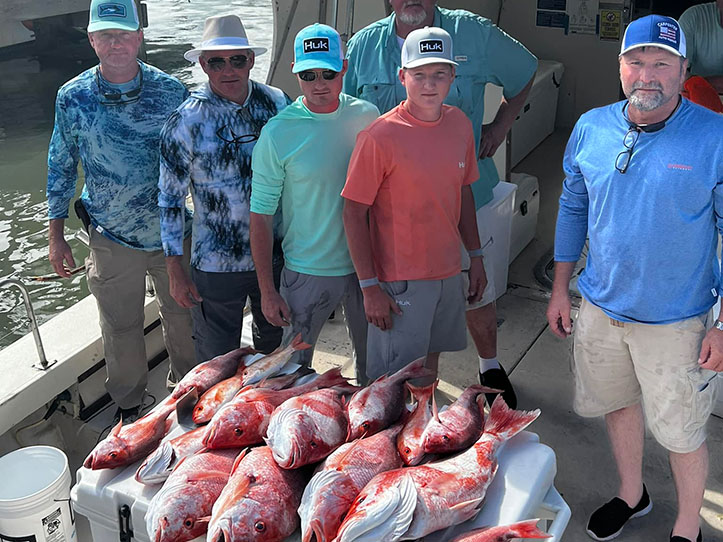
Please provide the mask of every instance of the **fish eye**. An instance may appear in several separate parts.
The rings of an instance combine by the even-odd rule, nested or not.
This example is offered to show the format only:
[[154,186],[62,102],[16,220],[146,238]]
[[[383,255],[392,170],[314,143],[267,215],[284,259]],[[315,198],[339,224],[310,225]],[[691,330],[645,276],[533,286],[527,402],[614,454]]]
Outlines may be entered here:
[[258,532],[264,532],[266,529],[265,523],[262,521],[257,521],[254,525],[255,530]]
[[361,427],[366,430],[368,430],[370,426],[369,422],[368,421],[364,421],[363,423],[362,421]]
[[442,437],[445,442],[448,442],[450,440],[448,436],[447,435],[443,435]]
[[345,513],[344,513],[340,516],[339,521],[342,522],[343,522],[347,514]]
[[234,434],[238,437],[240,437],[243,433],[243,429],[236,427],[234,430]]
[[117,453],[114,451],[109,453],[109,457],[112,459],[115,459],[117,457]]
[[409,447],[405,447],[404,452],[406,454],[411,454],[411,449]]
[[363,503],[366,499],[366,498],[364,495],[357,500],[357,504],[359,505]]
[[250,483],[254,483],[256,482],[256,478],[255,475],[251,474],[249,474],[248,479]]
[[317,447],[317,443],[316,442],[312,440],[311,442],[310,440],[310,445],[312,448],[316,448]]
[[189,517],[184,520],[184,525],[185,527],[190,529],[194,524],[195,523],[193,519],[194,518]]

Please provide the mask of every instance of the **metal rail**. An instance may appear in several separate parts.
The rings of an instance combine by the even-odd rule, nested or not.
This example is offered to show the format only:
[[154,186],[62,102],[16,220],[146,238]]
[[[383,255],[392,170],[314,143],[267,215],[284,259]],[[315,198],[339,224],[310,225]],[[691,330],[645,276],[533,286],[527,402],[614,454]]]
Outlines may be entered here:
[[37,321],[27,288],[21,281],[14,279],[6,279],[0,282],[0,289],[14,286],[20,290],[23,297],[24,303],[29,320],[39,359],[39,363],[32,366],[42,371],[48,369],[54,362],[49,362],[46,357],[41,338]]

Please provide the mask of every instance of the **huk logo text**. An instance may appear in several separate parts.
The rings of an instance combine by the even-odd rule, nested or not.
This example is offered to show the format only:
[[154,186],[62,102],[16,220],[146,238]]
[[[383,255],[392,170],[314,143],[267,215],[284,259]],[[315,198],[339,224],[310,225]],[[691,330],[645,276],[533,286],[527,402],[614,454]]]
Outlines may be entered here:
[[324,37],[320,37],[318,38],[308,38],[303,41],[303,49],[304,53],[323,52],[329,52],[329,39]]

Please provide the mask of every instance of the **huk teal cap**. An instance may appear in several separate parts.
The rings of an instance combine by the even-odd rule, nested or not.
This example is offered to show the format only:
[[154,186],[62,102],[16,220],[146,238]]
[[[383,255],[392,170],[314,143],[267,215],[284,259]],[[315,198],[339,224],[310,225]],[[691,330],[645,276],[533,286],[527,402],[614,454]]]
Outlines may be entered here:
[[113,29],[129,31],[137,31],[140,27],[139,18],[136,5],[134,0],[91,0],[89,23],[87,29],[88,32],[94,32],[104,30]]
[[314,69],[327,69],[337,72],[341,72],[343,67],[343,55],[340,35],[335,29],[327,25],[317,23],[301,29],[294,40],[294,62],[293,73]]

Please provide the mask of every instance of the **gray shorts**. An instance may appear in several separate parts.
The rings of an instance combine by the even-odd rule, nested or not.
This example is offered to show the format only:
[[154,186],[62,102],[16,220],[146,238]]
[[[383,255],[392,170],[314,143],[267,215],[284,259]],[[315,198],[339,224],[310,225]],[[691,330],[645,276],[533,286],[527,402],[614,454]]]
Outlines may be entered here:
[[[296,334],[301,333],[304,341],[314,346],[323,327],[333,311],[341,304],[347,328],[353,347],[356,377],[359,383],[366,383],[366,357],[367,329],[368,325],[364,309],[363,298],[355,272],[342,276],[319,276],[300,273],[284,268],[281,275],[280,293],[291,310],[291,326],[284,328],[283,345],[291,340]],[[296,352],[293,361],[307,366],[311,365],[314,348]]]
[[368,353],[367,368],[367,375],[371,380],[387,373],[393,373],[418,358],[431,353],[462,350],[466,349],[465,300],[463,293],[461,274],[441,280],[416,280],[381,283],[382,288],[393,298],[402,311],[401,315],[392,314],[392,328],[384,331],[373,325],[369,325],[367,348]]

